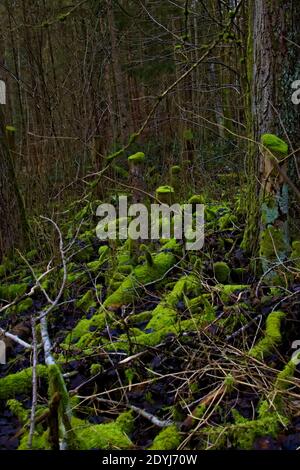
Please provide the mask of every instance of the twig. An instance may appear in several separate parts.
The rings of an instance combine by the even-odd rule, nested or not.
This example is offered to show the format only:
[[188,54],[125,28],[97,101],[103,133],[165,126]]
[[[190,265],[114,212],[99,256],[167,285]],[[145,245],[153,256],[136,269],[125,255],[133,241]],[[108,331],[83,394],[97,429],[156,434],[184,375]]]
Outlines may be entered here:
[[4,329],[0,328],[0,335],[6,336],[6,337],[19,344],[27,349],[32,349],[32,345],[24,341],[20,338],[17,336],[5,331]]

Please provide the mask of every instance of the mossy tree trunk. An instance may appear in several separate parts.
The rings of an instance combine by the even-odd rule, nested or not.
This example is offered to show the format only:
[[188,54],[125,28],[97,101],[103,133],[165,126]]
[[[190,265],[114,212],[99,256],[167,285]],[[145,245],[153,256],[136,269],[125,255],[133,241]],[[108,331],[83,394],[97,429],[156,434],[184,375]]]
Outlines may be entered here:
[[[259,144],[264,134],[273,134],[282,138],[290,143],[290,137],[297,127],[298,115],[291,101],[291,83],[295,80],[293,66],[296,57],[300,57],[297,43],[299,43],[299,24],[293,21],[293,10],[297,8],[292,0],[285,2],[278,0],[254,0],[248,2],[249,20],[248,24],[249,32],[248,40],[247,69],[248,82],[247,107],[248,135],[250,139],[248,151],[248,172],[247,221],[243,244],[244,248],[255,257],[259,252],[262,233],[270,223],[262,220],[262,205],[266,204],[272,207],[273,214],[271,224],[276,229],[286,223],[287,213],[283,213],[280,197],[287,189],[280,177],[276,177],[270,157],[272,153],[268,156],[265,151],[261,151]],[[294,137],[298,140],[299,132],[295,132]],[[273,183],[265,181],[271,177]],[[291,38],[296,44],[290,43]]]

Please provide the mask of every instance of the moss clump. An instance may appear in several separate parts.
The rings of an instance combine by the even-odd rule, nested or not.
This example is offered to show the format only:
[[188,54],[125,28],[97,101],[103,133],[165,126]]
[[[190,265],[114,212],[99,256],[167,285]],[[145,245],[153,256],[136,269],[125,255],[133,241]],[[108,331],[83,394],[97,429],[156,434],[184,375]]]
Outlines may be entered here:
[[263,401],[259,407],[258,412],[258,418],[255,420],[249,420],[240,415],[237,410],[232,410],[232,414],[235,422],[233,424],[222,426],[217,426],[204,428],[201,434],[205,436],[206,444],[208,439],[209,448],[218,449],[228,448],[228,440],[232,445],[233,447],[243,450],[249,450],[253,449],[254,442],[256,438],[264,436],[276,437],[280,429],[281,425],[287,423],[287,419],[276,411],[271,411],[267,401]]
[[182,440],[177,428],[175,425],[172,425],[167,427],[160,432],[155,438],[152,444],[149,449],[150,450],[176,450],[180,444]]
[[239,291],[243,291],[247,289],[249,287],[246,285],[242,285],[244,284],[238,285],[225,285],[219,284],[216,286],[220,291],[220,295],[221,299],[224,303],[228,303],[230,300],[231,295],[236,293]]
[[[14,374],[10,374],[5,377],[0,379],[0,399],[8,399],[16,396],[16,395],[30,392],[32,385],[32,368],[28,368]],[[47,366],[42,365],[38,365],[36,369],[37,377],[42,378],[48,378],[48,370]]]
[[79,299],[75,302],[75,307],[80,308],[86,312],[97,305],[94,297],[94,293],[93,290],[89,290]]
[[97,374],[101,373],[103,369],[102,365],[98,363],[95,363],[90,366],[90,372],[91,376],[97,375]]
[[291,359],[285,366],[283,370],[278,374],[275,384],[275,389],[278,390],[285,390],[291,385],[290,382],[293,377],[296,370],[297,364],[295,360]]
[[16,284],[4,285],[0,286],[0,298],[1,298],[8,301],[12,301],[17,297],[24,295],[27,289],[27,284],[25,283],[19,283],[21,284]]
[[275,135],[271,134],[263,134],[261,137],[261,142],[264,147],[265,147],[272,152],[271,153],[278,157],[285,157],[288,153],[288,146],[286,142],[279,138]]
[[133,430],[133,424],[134,420],[132,412],[130,411],[121,414],[116,420],[110,423],[95,425],[88,425],[83,421],[73,418],[72,423],[79,440],[79,446],[81,450],[102,449],[130,449],[134,447],[133,444],[128,436]]
[[261,359],[268,355],[272,353],[273,349],[280,344],[281,340],[281,333],[280,328],[282,319],[285,317],[285,313],[278,311],[274,311],[268,315],[266,322],[266,329],[264,338],[259,341],[250,351],[250,355],[256,358]]
[[173,166],[172,166],[170,171],[171,173],[171,175],[178,175],[181,171],[181,167],[179,165],[175,165]]
[[65,341],[66,344],[73,343],[77,342],[77,347],[82,347],[88,344],[90,339],[92,339],[93,335],[92,331],[98,330],[100,331],[105,328],[106,322],[110,323],[110,317],[103,312],[99,312],[101,313],[96,314],[90,319],[84,319],[80,320],[73,330],[69,333]]
[[115,306],[119,307],[123,305],[131,304],[136,299],[140,292],[143,285],[156,281],[163,277],[166,272],[175,264],[175,256],[171,253],[162,252],[153,257],[153,265],[145,264],[136,267],[130,275],[126,278],[115,292],[114,292],[105,300],[104,305],[106,308]]
[[192,205],[200,204],[204,204],[205,202],[205,197],[202,195],[194,195],[190,197],[188,201],[188,204],[194,204]]
[[10,410],[19,420],[22,424],[25,424],[28,418],[29,412],[29,410],[26,410],[19,401],[14,399],[11,399],[7,401],[7,405]]
[[156,189],[156,198],[163,203],[168,204],[170,205],[173,201],[175,192],[173,187],[172,186],[164,185],[166,186],[161,186]]
[[32,308],[33,304],[33,300],[31,298],[27,298],[22,301],[17,305],[16,310],[17,313],[22,313]]
[[213,267],[214,273],[216,280],[220,283],[224,283],[228,281],[229,279],[230,273],[230,269],[226,262],[217,262],[213,264]]
[[145,158],[145,154],[142,152],[138,152],[134,154],[129,156],[128,159],[128,161],[133,163],[135,164],[139,164],[144,162]]

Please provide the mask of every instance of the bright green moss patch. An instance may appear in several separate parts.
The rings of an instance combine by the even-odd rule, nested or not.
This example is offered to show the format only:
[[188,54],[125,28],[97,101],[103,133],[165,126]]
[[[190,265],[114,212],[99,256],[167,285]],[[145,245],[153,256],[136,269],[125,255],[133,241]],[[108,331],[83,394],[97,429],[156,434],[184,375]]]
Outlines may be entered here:
[[276,156],[279,157],[283,157],[287,155],[288,153],[288,146],[286,142],[279,138],[275,135],[271,134],[263,134],[261,137],[261,143]]
[[[73,343],[77,342],[81,340],[80,346],[85,346],[88,344],[87,339],[90,338],[93,336],[92,332],[96,330],[96,329],[100,331],[105,328],[106,322],[110,322],[110,317],[103,312],[99,312],[101,313],[96,314],[90,319],[84,319],[80,320],[73,330],[69,333],[65,341],[66,344]],[[89,338],[85,335],[89,335]]]
[[129,156],[128,159],[129,162],[132,162],[137,164],[142,163],[145,159],[145,154],[142,152],[138,152],[134,154]]
[[130,449],[134,447],[133,444],[128,436],[133,430],[133,424],[134,420],[132,412],[130,411],[121,414],[116,420],[110,423],[95,425],[88,425],[83,421],[73,417],[72,424],[79,441],[79,446],[81,450],[102,449],[108,449],[112,450],[116,449]]
[[285,313],[278,311],[274,311],[268,315],[266,322],[266,329],[264,338],[259,341],[250,351],[250,355],[256,358],[261,359],[268,355],[272,353],[273,349],[280,344],[281,340],[281,333],[280,328],[282,319],[285,317]]
[[103,306],[107,308],[114,305],[119,306],[130,304],[136,299],[140,292],[143,285],[157,281],[164,276],[164,275],[175,263],[175,256],[171,253],[162,252],[153,257],[153,265],[146,264],[136,267],[130,275],[126,278],[115,292],[113,292],[105,301]]
[[[16,395],[30,392],[32,387],[32,368],[28,368],[14,374],[10,374],[5,377],[0,379],[0,399],[7,399],[15,397]],[[43,365],[38,365],[36,370],[38,378],[48,378],[48,370],[47,366]]]
[[180,444],[182,439],[175,425],[174,425],[167,427],[160,432],[155,438],[151,446],[150,446],[149,450],[176,450]]
[[165,186],[161,186],[156,189],[156,193],[157,195],[166,194],[173,194],[174,192],[174,188],[170,186],[166,185]]

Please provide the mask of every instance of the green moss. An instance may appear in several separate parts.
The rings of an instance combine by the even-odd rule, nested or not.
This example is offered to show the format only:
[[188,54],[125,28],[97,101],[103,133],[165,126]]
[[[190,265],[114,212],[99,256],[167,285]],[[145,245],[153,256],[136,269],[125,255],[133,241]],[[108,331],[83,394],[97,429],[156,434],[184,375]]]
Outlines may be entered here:
[[175,264],[175,258],[173,254],[162,252],[153,257],[153,265],[151,266],[145,264],[141,266],[137,266],[133,271],[122,283],[119,288],[106,299],[104,303],[104,307],[119,306],[130,304],[137,298],[143,285],[156,281],[163,277],[166,272]]
[[218,227],[220,230],[224,230],[232,228],[233,226],[237,224],[238,221],[236,216],[230,213],[227,213],[218,219]]
[[19,419],[20,423],[25,424],[28,418],[29,412],[29,410],[26,410],[18,400],[14,399],[11,399],[7,401],[7,405],[10,411]]
[[144,162],[145,158],[145,154],[142,152],[138,152],[134,154],[129,156],[128,159],[129,162],[132,162],[136,164],[140,164],[140,163]]
[[178,175],[181,171],[181,167],[179,165],[175,165],[171,167],[170,171],[172,175]]
[[172,425],[167,427],[160,432],[155,438],[152,444],[149,449],[150,450],[176,450],[180,444],[182,439],[175,425]]
[[24,295],[28,287],[26,283],[21,283],[19,284],[14,284],[4,285],[0,286],[0,298],[1,298],[8,301],[12,301],[16,298],[20,296]]
[[31,298],[27,298],[22,301],[17,305],[16,310],[17,313],[22,313],[32,308],[33,304],[33,300]]
[[288,389],[291,384],[290,382],[293,377],[296,370],[297,365],[295,360],[291,359],[285,366],[283,370],[279,372],[275,384],[275,390],[284,390]]
[[219,284],[216,286],[219,291],[220,291],[220,295],[221,299],[224,303],[228,303],[230,300],[231,295],[239,291],[243,291],[247,289],[249,287],[246,285],[242,285],[244,284],[238,285],[225,285]]
[[279,157],[285,157],[288,153],[288,147],[287,143],[282,140],[275,135],[271,134],[263,134],[261,137],[261,143],[276,156]]
[[121,414],[116,420],[110,423],[95,425],[88,425],[83,421],[73,418],[72,423],[79,440],[79,445],[81,450],[102,449],[108,449],[112,450],[117,449],[130,449],[134,447],[133,444],[128,436],[133,430],[133,424],[134,420],[132,412],[130,411]]
[[281,333],[280,328],[282,319],[285,317],[285,313],[278,311],[274,311],[268,315],[266,322],[266,329],[264,338],[259,341],[250,351],[250,355],[256,358],[261,359],[268,355],[272,353],[273,349],[280,344],[281,340]]
[[287,423],[287,419],[274,411],[270,411],[269,406],[267,402],[263,402],[258,413],[258,419],[254,420],[249,420],[240,415],[237,411],[233,409],[232,413],[235,423],[226,426],[217,426],[204,428],[202,433],[206,440],[206,445],[208,444],[210,448],[217,449],[224,449],[228,447],[229,441],[233,447],[243,450],[249,450],[253,449],[254,441],[258,438],[264,436],[276,437],[282,424]]
[[[37,428],[35,431],[32,442],[32,446],[31,449],[34,450],[50,450],[50,446],[48,438],[48,430],[44,431],[42,430],[41,426],[37,426]],[[20,440],[20,444],[19,445],[18,450],[28,450],[28,433],[24,433]]]
[[94,333],[90,331],[97,329],[100,331],[104,329],[106,325],[106,322],[110,323],[110,317],[103,312],[95,314],[91,319],[84,319],[80,320],[73,330],[69,333],[65,341],[66,344],[73,343],[77,342],[79,347],[82,347],[88,345],[89,340],[92,339]]
[[90,366],[90,372],[91,376],[97,375],[97,374],[101,373],[103,369],[102,365],[98,363],[95,363]]
[[170,186],[166,185],[165,186],[161,186],[156,189],[156,193],[159,197],[159,195],[169,194],[173,194],[174,192],[174,188]]
[[75,307],[80,308],[86,312],[97,305],[95,299],[94,292],[93,290],[89,290],[79,299],[75,302]]
[[194,195],[190,197],[188,201],[189,204],[203,204],[205,203],[205,199],[204,195]]
[[69,399],[69,395],[66,387],[65,382],[59,367],[55,364],[48,365],[48,373],[49,387],[48,392],[50,402],[57,392],[60,397],[58,412],[59,424],[59,429],[61,438],[63,437],[67,444],[67,448],[71,450],[78,449],[79,445],[77,437],[72,427],[71,422],[71,409]]
[[128,319],[128,323],[131,325],[133,325],[147,321],[148,323],[152,316],[152,311],[147,311],[137,314],[130,315],[130,316]]
[[[0,399],[8,399],[16,396],[16,395],[30,392],[32,387],[32,368],[28,368],[14,374],[10,374],[5,377],[0,379]],[[42,365],[38,365],[36,369],[37,377],[42,378],[48,378],[48,371],[47,366]]]
[[213,264],[213,267],[214,273],[216,280],[220,283],[224,283],[229,280],[230,273],[230,269],[226,262],[217,262]]

